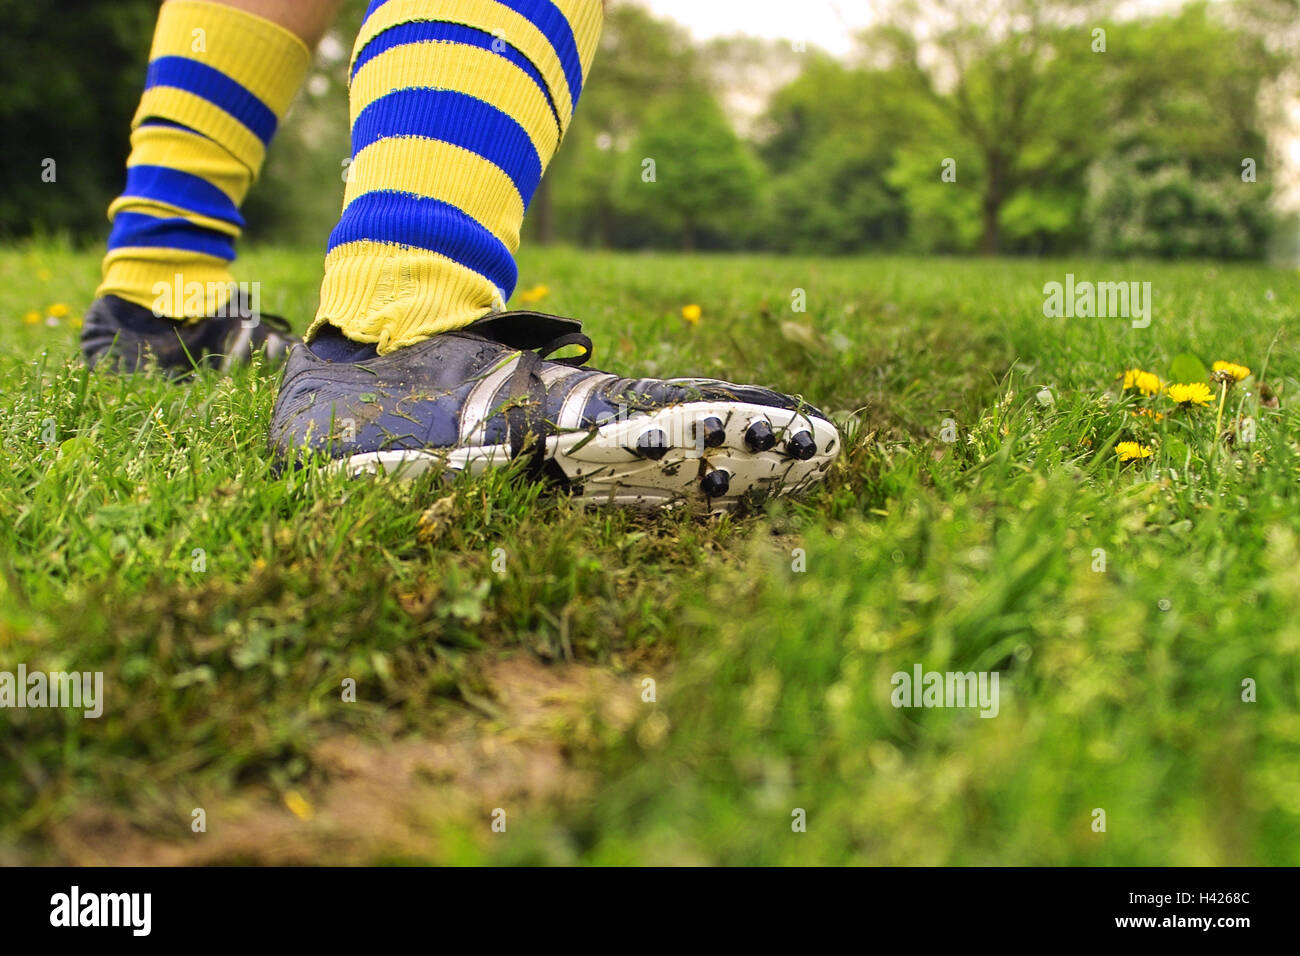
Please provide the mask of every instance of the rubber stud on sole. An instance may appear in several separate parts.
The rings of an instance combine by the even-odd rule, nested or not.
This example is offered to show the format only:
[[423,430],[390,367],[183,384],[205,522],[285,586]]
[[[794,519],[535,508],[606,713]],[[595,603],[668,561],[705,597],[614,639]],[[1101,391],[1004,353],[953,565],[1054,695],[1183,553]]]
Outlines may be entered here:
[[714,448],[723,445],[726,439],[726,431],[723,423],[719,418],[710,416],[696,423],[696,439],[702,441],[703,447]]
[[730,473],[723,469],[715,469],[701,479],[701,490],[707,497],[715,498],[725,496],[729,488]]
[[663,458],[668,450],[668,443],[666,434],[660,429],[652,429],[642,434],[637,440],[636,449],[638,455],[651,460],[658,460]]
[[770,450],[776,444],[776,438],[770,424],[764,420],[759,420],[752,423],[748,428],[745,434],[744,439],[747,446],[751,451],[758,452]]
[[817,446],[812,434],[805,430],[795,433],[787,442],[786,449],[790,456],[801,461],[806,461],[814,457],[817,451]]

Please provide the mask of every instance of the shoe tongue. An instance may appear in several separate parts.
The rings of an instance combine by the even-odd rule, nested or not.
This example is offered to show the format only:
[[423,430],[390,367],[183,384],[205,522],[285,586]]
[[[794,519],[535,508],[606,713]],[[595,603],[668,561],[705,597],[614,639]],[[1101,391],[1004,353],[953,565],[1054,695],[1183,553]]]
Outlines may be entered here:
[[511,311],[491,314],[465,327],[461,331],[474,334],[514,349],[531,350],[542,348],[561,336],[581,331],[582,325],[578,320],[529,311]]
[[309,346],[311,352],[321,359],[337,363],[355,363],[375,358],[378,354],[376,346],[370,343],[360,343],[349,340],[338,328],[326,325],[313,339]]

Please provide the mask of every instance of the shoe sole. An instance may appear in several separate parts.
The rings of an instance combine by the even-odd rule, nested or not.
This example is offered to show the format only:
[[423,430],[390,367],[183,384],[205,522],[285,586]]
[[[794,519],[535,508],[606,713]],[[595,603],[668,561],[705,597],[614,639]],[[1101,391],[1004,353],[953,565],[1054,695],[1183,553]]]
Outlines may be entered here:
[[[546,458],[556,464],[573,488],[573,500],[588,506],[621,506],[649,512],[667,507],[686,507],[697,514],[733,512],[746,498],[779,495],[799,495],[821,480],[840,451],[840,436],[832,423],[820,417],[755,404],[698,402],[679,405],[548,438]],[[385,475],[411,480],[434,468],[479,474],[511,462],[508,445],[490,445],[422,450],[398,450],[358,454],[331,465],[353,477]],[[801,431],[812,432],[816,450],[805,461],[794,457],[785,450],[789,437]],[[746,434],[752,424],[761,421],[769,423],[774,441],[768,450],[756,450],[747,445]],[[720,438],[714,425],[713,445],[707,448],[699,437],[706,419],[715,419],[723,426]],[[638,442],[648,450],[638,451]]]

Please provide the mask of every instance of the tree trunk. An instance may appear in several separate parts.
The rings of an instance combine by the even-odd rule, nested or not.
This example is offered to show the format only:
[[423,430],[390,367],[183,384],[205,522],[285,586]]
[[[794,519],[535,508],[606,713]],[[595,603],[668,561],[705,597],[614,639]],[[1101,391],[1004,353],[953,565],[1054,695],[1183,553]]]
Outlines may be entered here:
[[986,195],[984,203],[982,236],[980,244],[981,254],[991,256],[995,255],[999,252],[1000,240],[998,217],[1001,201],[990,196]]
[[989,256],[996,255],[1000,249],[999,213],[1004,200],[1004,192],[1002,180],[1002,158],[995,155],[987,158],[988,178],[983,198],[982,234],[980,244],[981,253]]
[[1003,202],[1002,190],[997,183],[991,182],[986,189],[983,199],[982,233],[980,245],[981,253],[990,256],[998,254],[1000,250],[1000,230],[999,219],[1000,209]]
[[533,238],[538,245],[549,245],[553,239],[553,224],[550,191],[548,181],[544,177],[534,195],[530,208],[530,212],[535,230]]

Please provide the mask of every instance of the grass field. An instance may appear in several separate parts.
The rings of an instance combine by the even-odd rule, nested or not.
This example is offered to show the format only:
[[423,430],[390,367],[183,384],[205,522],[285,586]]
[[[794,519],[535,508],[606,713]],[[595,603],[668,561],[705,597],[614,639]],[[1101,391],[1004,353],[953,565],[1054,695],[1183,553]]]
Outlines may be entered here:
[[[77,360],[75,320],[93,297],[97,256],[45,245],[0,253],[0,415],[7,467],[0,471],[0,669],[103,671],[104,715],[91,721],[70,710],[0,710],[0,862],[442,862],[1046,864],[1300,864],[1300,275],[1258,267],[1188,264],[640,256],[533,250],[521,260],[522,287],[547,286],[540,309],[583,317],[598,346],[594,365],[642,374],[708,373],[798,391],[842,422],[848,450],[814,498],[720,519],[591,512],[505,476],[399,486],[306,473],[274,478],[264,442],[276,381],[265,369],[176,387],[150,378],[89,375]],[[1043,317],[1043,285],[1077,279],[1152,282],[1153,321]],[[304,324],[315,304],[319,254],[261,249],[246,254],[238,276],[262,282],[264,308]],[[999,712],[891,707],[892,673],[998,671]],[[1220,385],[1205,408],[1121,390],[1116,376],[1132,367],[1184,382],[1222,358],[1254,371],[1225,394],[1218,442]],[[1151,457],[1121,464],[1114,446],[1128,440],[1151,447]],[[806,314],[790,309],[795,289],[807,294]],[[703,310],[697,325],[680,317],[690,302]]]

